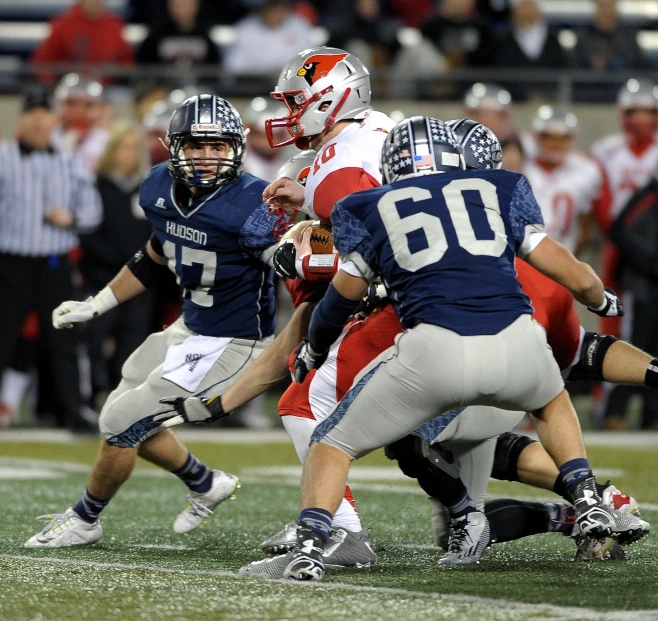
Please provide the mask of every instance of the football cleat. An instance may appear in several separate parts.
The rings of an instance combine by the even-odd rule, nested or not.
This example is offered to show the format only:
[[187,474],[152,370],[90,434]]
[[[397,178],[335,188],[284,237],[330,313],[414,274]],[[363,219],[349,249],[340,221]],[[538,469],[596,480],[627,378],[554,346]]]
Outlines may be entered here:
[[441,566],[457,565],[466,565],[476,563],[482,558],[486,550],[492,542],[490,526],[484,513],[476,511],[452,520],[453,531],[450,537],[447,554],[438,561]]
[[61,514],[38,516],[38,520],[47,522],[43,530],[26,541],[24,547],[29,549],[48,548],[62,548],[93,544],[101,538],[103,534],[102,528],[99,520],[90,523],[82,519],[74,510],[70,508]]
[[233,475],[219,470],[213,470],[213,481],[210,489],[205,493],[190,492],[187,496],[188,503],[186,508],[176,516],[173,526],[174,532],[178,534],[188,533],[194,530],[213,514],[213,510],[222,502],[230,498],[235,498],[234,491],[240,487],[239,479]]
[[254,562],[241,568],[238,572],[238,576],[271,579],[311,580],[318,581],[322,579],[324,575],[323,542],[319,535],[307,527],[300,526],[297,531],[297,541],[294,549],[285,555]]
[[576,523],[582,535],[586,537],[597,539],[612,537],[622,545],[627,545],[638,541],[643,537],[649,534],[650,528],[649,523],[634,515],[622,512],[604,505],[596,490],[594,477],[590,477],[576,484],[571,494],[574,500],[574,508],[576,512]]
[[367,531],[366,529],[356,532],[341,528],[332,530],[324,549],[323,556],[325,566],[332,567],[351,567],[364,568],[372,566],[376,560],[376,556]]
[[285,525],[283,529],[274,535],[264,541],[261,545],[263,552],[271,554],[284,554],[291,551],[294,547],[297,540],[297,531],[298,523],[295,521],[291,521]]
[[577,551],[574,560],[576,562],[589,562],[609,560],[626,560],[625,552],[618,542],[611,538],[594,539],[577,535],[575,539],[577,546]]
[[608,482],[601,495],[601,497],[603,504],[621,512],[638,516],[640,516],[639,505],[635,499],[623,493]]

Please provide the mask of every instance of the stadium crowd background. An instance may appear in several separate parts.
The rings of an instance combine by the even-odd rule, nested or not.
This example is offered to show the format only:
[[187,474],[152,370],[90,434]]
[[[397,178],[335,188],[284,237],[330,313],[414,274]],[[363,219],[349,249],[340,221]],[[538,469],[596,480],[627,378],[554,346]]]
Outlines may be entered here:
[[[168,157],[162,142],[172,110],[190,95],[212,91],[234,102],[250,130],[245,169],[269,181],[295,150],[270,150],[262,127],[265,119],[280,115],[276,103],[268,98],[283,64],[298,51],[318,45],[342,46],[358,56],[372,69],[374,107],[392,115],[429,114],[446,119],[477,115],[505,141],[513,136],[525,158],[504,165],[521,169],[533,158],[533,120],[551,112],[546,105],[575,114],[569,146],[586,153],[594,142],[621,129],[617,94],[623,86],[628,93],[644,92],[658,65],[658,2],[651,0],[271,0],[4,0],[0,5],[0,148],[27,134],[31,123],[48,125],[56,149],[74,152],[97,182],[100,226],[81,233],[71,256],[71,276],[77,297],[84,298],[102,287],[150,234],[137,201],[139,183],[152,165]],[[92,431],[102,400],[118,381],[122,362],[147,334],[176,319],[180,293],[172,276],[164,274],[157,288],[84,327],[73,344],[78,357],[80,395],[71,401],[53,398],[53,356],[49,356],[44,313],[35,307],[26,318],[18,340],[5,336],[13,351],[0,383],[0,429],[13,425],[38,424]],[[598,266],[600,252],[616,222],[602,222],[594,196],[579,224],[589,230],[577,252],[587,261]],[[636,323],[657,326],[658,277],[642,274],[642,289],[650,303],[636,305]],[[595,426],[622,429],[628,394],[622,394],[617,409],[589,420]],[[247,426],[271,426],[274,417],[263,415],[264,403],[258,401],[233,420]],[[639,426],[658,430],[658,409],[645,401]],[[645,106],[655,123],[658,112],[658,89],[648,88],[653,102]],[[282,292],[279,327],[285,324],[289,301]],[[0,269],[3,255],[28,253],[0,246]],[[18,199],[12,209],[30,210],[29,201]],[[51,225],[70,229],[71,223],[64,217]],[[653,169],[646,174],[641,185],[653,182]],[[44,250],[44,266],[53,264],[51,254]],[[596,326],[591,317],[582,317],[587,328]],[[41,298],[49,283],[47,276],[41,283]],[[6,187],[0,177],[0,205]]]

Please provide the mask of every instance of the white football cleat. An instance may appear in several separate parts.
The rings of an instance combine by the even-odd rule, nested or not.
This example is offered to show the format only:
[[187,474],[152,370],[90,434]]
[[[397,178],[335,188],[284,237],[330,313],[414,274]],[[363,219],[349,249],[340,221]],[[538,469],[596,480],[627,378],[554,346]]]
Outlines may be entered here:
[[29,549],[50,548],[64,548],[92,544],[99,540],[103,534],[102,528],[99,519],[91,524],[83,519],[70,507],[63,514],[46,515],[37,517],[38,520],[48,522],[41,532],[33,536],[25,542],[24,547]]
[[462,517],[453,519],[452,524],[453,530],[449,540],[448,552],[439,561],[439,565],[443,566],[456,565],[461,566],[479,562],[492,542],[490,526],[485,514],[479,511],[474,511]]
[[234,475],[218,470],[213,470],[213,479],[211,487],[207,492],[199,493],[191,491],[187,496],[188,503],[186,508],[178,514],[174,522],[173,529],[175,533],[182,534],[190,532],[196,529],[208,518],[213,514],[213,510],[222,502],[230,498],[235,498],[234,491],[240,487],[239,479]]
[[640,516],[639,505],[635,499],[621,492],[616,486],[609,484],[603,491],[601,497],[603,504],[623,513]]

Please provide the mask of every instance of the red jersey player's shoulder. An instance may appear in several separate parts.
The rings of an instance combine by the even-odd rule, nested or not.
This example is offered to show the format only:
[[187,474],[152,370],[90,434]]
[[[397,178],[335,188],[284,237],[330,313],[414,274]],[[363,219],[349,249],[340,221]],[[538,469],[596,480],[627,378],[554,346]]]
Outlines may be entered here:
[[606,136],[593,143],[590,150],[593,157],[598,160],[604,163],[607,158],[611,155],[626,147],[626,137],[621,133],[618,133]]

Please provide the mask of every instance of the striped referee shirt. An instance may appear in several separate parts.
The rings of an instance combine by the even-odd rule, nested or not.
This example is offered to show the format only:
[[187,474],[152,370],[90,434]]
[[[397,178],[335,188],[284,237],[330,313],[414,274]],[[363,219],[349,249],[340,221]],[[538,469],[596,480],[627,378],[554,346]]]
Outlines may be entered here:
[[[77,233],[92,230],[100,224],[102,219],[101,201],[93,178],[79,159],[70,154],[54,150],[35,150],[15,141],[5,141],[0,146],[0,253],[34,257],[43,257],[54,254],[65,254],[78,245]],[[68,209],[74,217],[75,225],[71,228],[59,228],[45,222],[45,214],[53,208]]]

